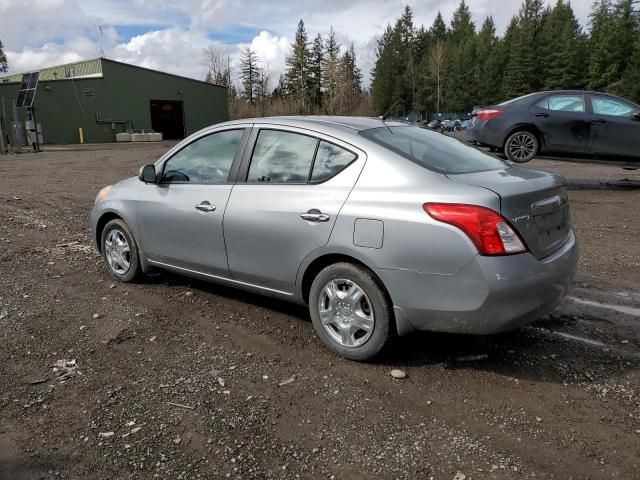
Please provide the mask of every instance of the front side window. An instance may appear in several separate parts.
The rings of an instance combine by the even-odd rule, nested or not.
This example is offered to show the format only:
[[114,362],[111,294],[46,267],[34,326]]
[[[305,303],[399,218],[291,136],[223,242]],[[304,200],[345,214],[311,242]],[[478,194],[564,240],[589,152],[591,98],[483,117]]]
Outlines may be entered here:
[[360,131],[361,135],[403,156],[428,169],[433,170],[446,174],[454,174],[503,169],[510,167],[507,163],[480,151],[453,138],[435,132],[412,126],[389,126]]
[[307,183],[318,142],[316,138],[305,135],[289,132],[273,130],[261,130],[256,141],[247,178],[247,182],[296,183]]
[[319,144],[314,164],[311,179],[312,182],[322,182],[334,176],[346,167],[357,158],[355,154],[333,144],[323,141]]
[[193,142],[178,152],[165,163],[162,182],[187,182],[210,183],[222,183],[227,182],[232,164],[244,133],[244,129],[238,129],[214,133],[201,138]]
[[536,103],[537,106],[545,109],[554,111],[577,112],[585,112],[585,105],[583,96],[577,95],[551,95]]
[[607,97],[599,96],[592,96],[591,98],[593,113],[595,114],[613,116],[630,117],[635,110],[631,105]]

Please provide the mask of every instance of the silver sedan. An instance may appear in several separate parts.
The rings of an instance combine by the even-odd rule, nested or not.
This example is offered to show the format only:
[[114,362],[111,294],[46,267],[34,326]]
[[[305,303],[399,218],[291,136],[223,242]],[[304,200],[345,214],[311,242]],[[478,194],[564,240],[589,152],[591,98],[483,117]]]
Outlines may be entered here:
[[308,305],[314,328],[326,345],[343,357],[363,361],[376,355],[393,337],[415,330],[486,334],[517,328],[551,311],[566,294],[577,266],[577,245],[570,222],[565,180],[556,174],[514,166],[444,135],[401,123],[354,117],[278,117],[235,121],[211,126],[178,143],[154,164],[141,167],[139,175],[100,190],[91,215],[92,235],[112,277],[127,283],[154,267],[242,288]]

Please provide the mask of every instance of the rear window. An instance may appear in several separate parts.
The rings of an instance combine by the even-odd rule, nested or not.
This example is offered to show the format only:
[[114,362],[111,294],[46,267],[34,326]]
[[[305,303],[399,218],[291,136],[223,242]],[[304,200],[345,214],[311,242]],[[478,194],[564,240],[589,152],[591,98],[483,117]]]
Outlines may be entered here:
[[420,128],[408,126],[390,126],[389,128],[383,127],[361,131],[361,135],[395,152],[400,154],[426,168],[446,174],[456,174],[503,169],[509,165],[505,162],[445,135]]

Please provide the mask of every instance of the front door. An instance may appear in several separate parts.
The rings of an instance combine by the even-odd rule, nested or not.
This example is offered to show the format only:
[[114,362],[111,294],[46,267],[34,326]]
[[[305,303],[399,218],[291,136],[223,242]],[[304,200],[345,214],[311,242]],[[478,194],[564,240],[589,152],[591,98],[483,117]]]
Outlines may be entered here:
[[544,150],[550,152],[557,152],[579,154],[586,153],[589,139],[590,120],[586,111],[584,95],[552,94],[539,101],[530,108],[533,122],[542,134],[544,141]]
[[620,99],[604,95],[591,95],[591,134],[589,146],[590,153],[605,156],[619,156],[633,158],[640,158],[640,121],[634,119],[633,114],[637,111],[637,107]]
[[244,164],[246,182],[238,182],[231,194],[225,217],[225,235],[230,271],[233,279],[288,293],[293,293],[299,267],[305,257],[328,242],[336,217],[355,183],[365,161],[364,153],[357,154],[353,147],[324,140],[299,129],[261,129],[257,134],[251,158],[246,158]]
[[139,200],[138,219],[142,248],[147,258],[153,262],[215,275],[228,276],[228,269],[222,225],[225,211],[234,182],[229,181],[234,159],[241,156],[240,148],[245,130],[241,128],[209,133],[195,140],[178,151],[157,168],[162,170],[160,183],[146,185]]

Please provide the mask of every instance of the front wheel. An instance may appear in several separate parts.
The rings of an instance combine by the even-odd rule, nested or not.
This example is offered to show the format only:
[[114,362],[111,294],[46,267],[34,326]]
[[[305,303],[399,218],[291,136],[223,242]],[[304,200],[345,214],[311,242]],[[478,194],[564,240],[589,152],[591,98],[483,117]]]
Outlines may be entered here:
[[525,163],[533,159],[537,155],[539,148],[539,143],[536,135],[531,132],[522,130],[524,131],[518,131],[510,135],[505,143],[504,152],[508,159],[511,161],[519,163]]
[[368,269],[349,263],[337,263],[327,267],[318,274],[311,285],[309,300],[309,308],[314,328],[321,339],[331,350],[348,359],[362,361],[370,359],[380,352],[391,339],[393,334],[393,310],[383,287],[375,276]]
[[125,222],[119,219],[115,219],[108,222],[103,230],[101,238],[101,252],[108,271],[114,278],[122,282],[130,282],[136,278],[141,272],[138,249],[134,238]]

